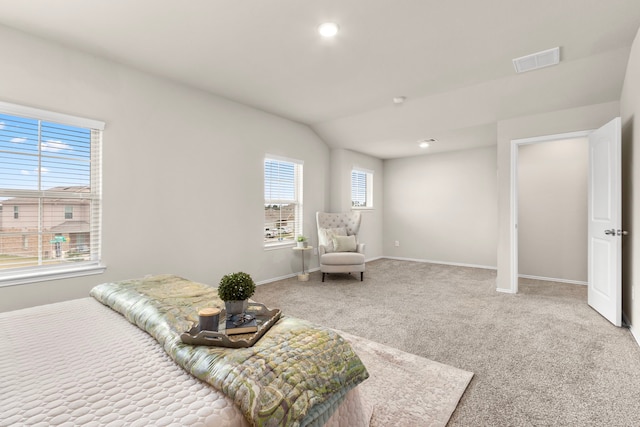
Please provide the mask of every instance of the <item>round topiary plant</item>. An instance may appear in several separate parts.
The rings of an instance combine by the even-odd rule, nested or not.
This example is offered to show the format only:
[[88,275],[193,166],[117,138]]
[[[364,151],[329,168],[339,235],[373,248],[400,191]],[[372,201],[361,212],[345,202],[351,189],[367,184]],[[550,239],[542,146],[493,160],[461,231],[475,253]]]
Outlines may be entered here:
[[229,274],[222,277],[218,287],[218,296],[224,301],[234,301],[245,300],[249,298],[254,294],[256,285],[255,283],[249,274],[242,272],[236,272],[238,273]]

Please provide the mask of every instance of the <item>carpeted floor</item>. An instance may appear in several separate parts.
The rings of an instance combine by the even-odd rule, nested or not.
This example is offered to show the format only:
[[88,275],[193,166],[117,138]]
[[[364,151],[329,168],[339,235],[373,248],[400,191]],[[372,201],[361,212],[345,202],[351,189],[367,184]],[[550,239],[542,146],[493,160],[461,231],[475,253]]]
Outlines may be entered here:
[[532,281],[523,281],[517,296],[495,292],[495,271],[383,259],[368,263],[364,283],[353,275],[329,275],[322,284],[319,272],[312,273],[310,282],[299,282],[294,278],[259,286],[253,299],[282,309],[283,313],[309,320],[474,373],[474,377],[449,422],[448,426],[632,426],[640,424],[640,349],[627,329],[614,327],[587,305],[585,286]]

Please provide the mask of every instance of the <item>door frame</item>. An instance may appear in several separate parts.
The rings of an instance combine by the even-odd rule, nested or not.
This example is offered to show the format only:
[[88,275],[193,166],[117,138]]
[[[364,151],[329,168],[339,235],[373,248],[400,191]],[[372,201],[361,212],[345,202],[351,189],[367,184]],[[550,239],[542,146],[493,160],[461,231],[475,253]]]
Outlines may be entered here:
[[510,193],[511,197],[510,212],[510,241],[511,239],[510,267],[511,275],[509,288],[501,291],[514,294],[518,293],[518,281],[519,277],[518,270],[518,258],[519,254],[518,241],[518,165],[519,146],[525,145],[562,140],[581,138],[587,138],[593,129],[590,130],[578,131],[566,133],[541,136],[511,140],[511,155],[510,168],[511,180]]

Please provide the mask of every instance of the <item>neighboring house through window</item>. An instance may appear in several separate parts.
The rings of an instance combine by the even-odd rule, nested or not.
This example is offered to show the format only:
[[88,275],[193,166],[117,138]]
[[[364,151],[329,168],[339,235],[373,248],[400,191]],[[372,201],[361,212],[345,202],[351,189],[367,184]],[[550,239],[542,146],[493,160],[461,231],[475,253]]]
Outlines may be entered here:
[[302,211],[303,165],[301,161],[266,155],[264,162],[264,241],[265,247],[275,247],[282,244],[294,242],[296,236],[303,234],[302,225]]
[[352,208],[361,208],[359,209],[373,208],[373,171],[353,167],[351,175],[351,192]]
[[100,272],[101,212],[101,161],[100,157],[103,123],[96,121],[0,102],[0,204],[14,207],[0,212],[0,285],[50,279],[62,274],[66,277]]

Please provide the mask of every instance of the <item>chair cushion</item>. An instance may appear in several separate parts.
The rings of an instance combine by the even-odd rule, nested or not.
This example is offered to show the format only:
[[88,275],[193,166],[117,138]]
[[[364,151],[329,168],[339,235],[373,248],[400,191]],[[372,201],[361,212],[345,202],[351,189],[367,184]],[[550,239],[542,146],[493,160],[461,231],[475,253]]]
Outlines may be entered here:
[[359,253],[355,252],[334,252],[332,253],[326,253],[320,257],[320,263],[326,265],[357,265],[365,263],[365,258],[364,254]]
[[334,235],[333,238],[334,252],[355,252],[357,247],[356,239],[355,236],[340,236]]
[[334,236],[346,236],[347,232],[346,228],[320,228],[319,231],[319,245],[324,246],[327,253],[334,252],[334,248],[333,239]]

